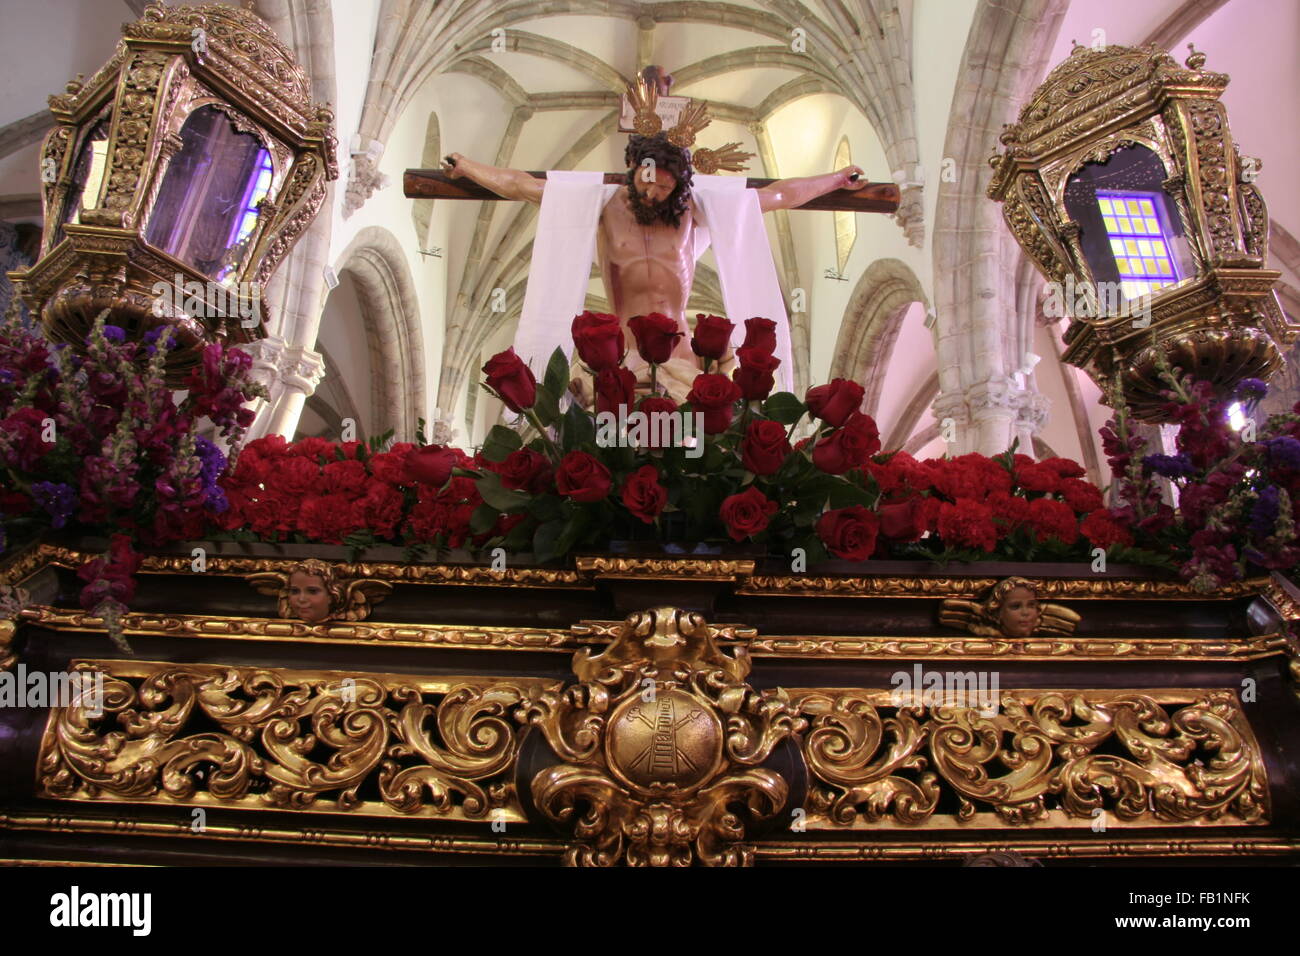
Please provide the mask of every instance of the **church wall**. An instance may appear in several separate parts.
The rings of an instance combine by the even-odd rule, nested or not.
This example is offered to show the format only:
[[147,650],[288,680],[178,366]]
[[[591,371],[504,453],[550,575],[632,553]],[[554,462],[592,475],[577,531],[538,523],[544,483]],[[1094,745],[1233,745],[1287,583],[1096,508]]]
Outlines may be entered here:
[[329,294],[324,307],[316,349],[328,351],[331,361],[325,371],[326,381],[332,377],[343,381],[361,419],[358,425],[367,438],[372,435],[372,378],[366,333],[361,317],[361,309],[354,282],[350,275],[343,274],[337,287]]

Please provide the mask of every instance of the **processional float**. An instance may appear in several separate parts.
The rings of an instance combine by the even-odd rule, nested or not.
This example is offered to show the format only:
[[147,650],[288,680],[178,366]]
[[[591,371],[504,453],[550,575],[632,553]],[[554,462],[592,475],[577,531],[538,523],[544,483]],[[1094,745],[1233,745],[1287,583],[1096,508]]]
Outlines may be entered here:
[[[1237,582],[1210,596],[1149,572],[1056,565],[830,561],[795,573],[786,558],[751,554],[596,553],[547,564],[406,560],[398,549],[207,542],[205,568],[195,571],[190,543],[145,555],[138,595],[122,624],[137,653],[112,653],[100,622],[71,600],[87,542],[51,539],[5,559],[3,601],[23,610],[0,621],[0,667],[102,673],[106,688],[98,707],[0,708],[0,824],[17,859],[219,862],[476,861],[662,865],[820,862],[1295,859],[1300,791],[1288,753],[1300,745],[1293,678],[1300,593],[1280,575]],[[134,335],[159,322],[176,323],[191,343],[247,337],[235,322],[153,314],[141,298],[155,280],[267,278],[318,209],[334,160],[328,112],[308,104],[306,76],[263,23],[244,9],[150,6],[104,70],[51,103],[58,122],[41,156],[53,160],[41,260],[19,278],[24,299],[54,337],[77,342],[93,312],[108,307]],[[1143,192],[1174,230],[1175,282],[1157,292],[1153,326],[1142,335],[1093,311],[1073,317],[1069,357],[1103,379],[1116,370],[1136,407],[1151,396],[1146,349],[1233,376],[1267,373],[1287,332],[1269,300],[1262,199],[1239,173],[1215,74],[1176,68],[1163,53],[1112,48],[1077,54],[1051,74],[1012,127],[992,188],[1017,236],[1049,277],[1095,279],[1118,267],[1098,238],[1102,193]],[[231,176],[271,170],[247,232],[232,221],[205,235],[191,157],[212,148],[232,151]],[[296,573],[320,579],[324,611],[297,619],[287,593]],[[208,33],[206,55],[190,46],[195,26]]]

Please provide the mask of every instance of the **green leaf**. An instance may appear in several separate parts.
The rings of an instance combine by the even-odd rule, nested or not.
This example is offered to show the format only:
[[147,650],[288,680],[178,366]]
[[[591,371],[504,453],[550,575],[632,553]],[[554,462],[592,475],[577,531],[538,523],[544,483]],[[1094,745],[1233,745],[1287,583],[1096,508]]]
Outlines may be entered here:
[[840,480],[830,489],[829,498],[829,505],[831,509],[836,509],[859,505],[870,508],[875,501],[876,495],[864,489],[858,487],[846,481]]
[[561,553],[556,549],[566,526],[566,521],[562,518],[558,518],[539,525],[533,535],[533,550],[535,559],[541,564],[556,558]]
[[565,452],[576,450],[584,445],[592,445],[595,440],[595,425],[593,417],[575,402],[569,406],[563,417],[562,435],[563,441],[562,447]]
[[484,441],[481,454],[491,462],[500,462],[505,460],[509,454],[522,448],[522,439],[518,432],[503,425],[495,425],[489,432]]
[[786,425],[791,425],[800,419],[807,410],[806,405],[791,392],[778,392],[771,395],[763,404],[763,412],[766,417]]
[[424,418],[417,419],[416,440],[417,444],[422,447],[428,444],[425,431],[426,422]]
[[475,484],[484,502],[501,512],[509,512],[526,507],[529,501],[529,496],[524,493],[503,488],[500,482],[500,476],[495,473],[488,473],[476,481]]
[[562,348],[557,347],[552,354],[546,368],[542,384],[550,394],[557,397],[563,395],[569,384],[570,372],[570,362],[566,357]]
[[562,392],[553,392],[543,385],[538,387],[536,400],[533,409],[542,425],[548,427],[553,425],[560,419],[559,406],[559,400]]
[[562,516],[561,499],[555,495],[543,495],[530,501],[528,505],[528,513],[540,522],[546,522]]
[[470,532],[474,534],[484,534],[491,530],[495,524],[499,515],[499,511],[488,504],[482,504],[475,509],[470,518],[469,527]]

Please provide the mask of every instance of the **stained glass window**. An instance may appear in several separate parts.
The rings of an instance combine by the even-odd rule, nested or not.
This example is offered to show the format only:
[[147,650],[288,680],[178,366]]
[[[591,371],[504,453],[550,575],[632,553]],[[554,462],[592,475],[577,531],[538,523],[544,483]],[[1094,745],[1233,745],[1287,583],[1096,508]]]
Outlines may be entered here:
[[1177,269],[1170,251],[1170,237],[1161,220],[1160,205],[1153,194],[1141,192],[1098,191],[1096,196],[1125,297],[1131,299],[1154,292],[1179,280]]

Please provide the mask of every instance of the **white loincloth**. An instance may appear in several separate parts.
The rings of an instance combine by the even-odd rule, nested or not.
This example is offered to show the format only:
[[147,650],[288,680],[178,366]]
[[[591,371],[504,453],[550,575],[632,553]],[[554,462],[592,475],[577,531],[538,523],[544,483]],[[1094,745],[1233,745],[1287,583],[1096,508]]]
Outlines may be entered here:
[[[604,185],[602,172],[548,171],[533,247],[530,271],[514,348],[539,378],[556,346],[572,357],[571,320],[583,311],[596,244],[596,232],[601,211],[620,185]],[[737,176],[696,176],[692,188],[698,214],[694,226],[694,253],[696,261],[712,243],[727,316],[734,322],[733,345],[738,347],[745,337],[744,319],[759,316],[776,320],[777,356],[782,362],[776,373],[778,388],[792,389],[793,369],[789,324],[756,191],[745,187],[745,179]]]

